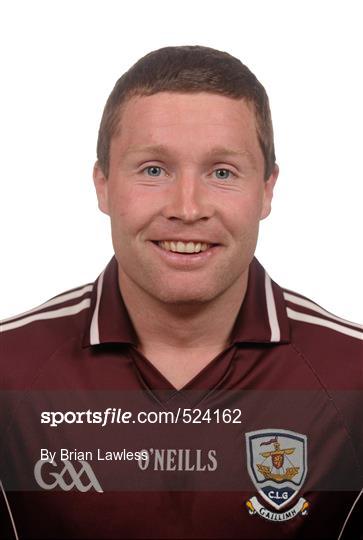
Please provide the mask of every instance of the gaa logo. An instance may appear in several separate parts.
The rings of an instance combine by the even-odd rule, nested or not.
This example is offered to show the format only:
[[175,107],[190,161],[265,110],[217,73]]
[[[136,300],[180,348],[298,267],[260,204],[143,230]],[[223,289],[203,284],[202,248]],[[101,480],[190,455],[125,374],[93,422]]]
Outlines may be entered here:
[[[89,463],[85,461],[79,460],[77,461],[81,466],[78,471],[70,461],[66,460],[62,460],[63,467],[60,472],[50,471],[48,469],[47,476],[52,477],[52,481],[44,478],[45,475],[44,466],[49,463],[53,468],[57,468],[58,466],[55,460],[38,460],[34,468],[34,475],[37,482],[40,487],[46,490],[51,490],[57,488],[57,486],[64,491],[69,491],[76,487],[78,491],[85,492],[89,491],[91,488],[100,493],[104,493]],[[71,480],[67,483],[64,478],[66,478]]]

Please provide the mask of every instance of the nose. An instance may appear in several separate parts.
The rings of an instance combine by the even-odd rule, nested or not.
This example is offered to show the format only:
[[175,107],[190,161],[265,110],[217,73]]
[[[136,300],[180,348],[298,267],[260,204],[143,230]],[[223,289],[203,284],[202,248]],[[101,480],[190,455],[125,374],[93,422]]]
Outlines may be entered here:
[[180,220],[186,223],[191,223],[200,220],[205,220],[211,217],[214,213],[214,209],[211,197],[208,192],[208,188],[204,183],[200,175],[191,171],[186,171],[177,175],[174,181],[169,187],[168,194],[164,208],[164,217],[171,219]]

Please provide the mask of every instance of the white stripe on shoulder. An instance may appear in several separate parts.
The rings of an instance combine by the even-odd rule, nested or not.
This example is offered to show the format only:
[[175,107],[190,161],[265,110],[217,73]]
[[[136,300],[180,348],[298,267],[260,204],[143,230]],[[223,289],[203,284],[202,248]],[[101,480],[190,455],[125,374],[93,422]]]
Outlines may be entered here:
[[338,321],[363,330],[363,325],[356,323],[351,322],[342,318],[336,316],[325,310],[313,302],[303,298],[299,297],[287,292],[283,292],[283,297],[284,295],[285,300],[290,301],[290,302],[312,310],[325,316]]
[[92,291],[93,284],[89,284],[79,289],[66,293],[60,295],[32,309],[17,315],[1,320],[0,322],[3,323],[25,316],[51,306],[59,304],[79,297],[88,292]]
[[74,315],[87,308],[89,308],[91,301],[88,297],[77,304],[70,306],[57,309],[56,310],[37,313],[16,321],[7,323],[1,325],[1,332],[11,330],[20,327],[24,326],[34,321],[50,319],[58,318],[66,316]]
[[90,327],[90,345],[100,344],[99,335],[99,329],[98,320],[99,308],[102,291],[104,274],[105,270],[100,274],[97,285],[97,296],[95,308],[94,310]]
[[270,342],[278,342],[280,339],[280,329],[277,316],[276,307],[272,286],[271,279],[265,270],[265,289],[267,309],[270,328],[271,330],[271,335]]
[[300,321],[308,323],[326,327],[346,335],[359,339],[363,340],[363,332],[349,328],[340,324],[318,317],[310,315],[287,308],[287,314],[289,318]]

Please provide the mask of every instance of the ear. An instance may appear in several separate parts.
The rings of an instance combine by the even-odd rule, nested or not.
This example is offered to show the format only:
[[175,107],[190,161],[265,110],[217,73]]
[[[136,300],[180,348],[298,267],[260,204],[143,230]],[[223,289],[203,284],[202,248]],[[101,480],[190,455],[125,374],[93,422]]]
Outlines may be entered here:
[[263,201],[261,213],[260,220],[264,219],[270,214],[271,210],[271,203],[273,196],[273,192],[278,176],[279,172],[279,168],[276,163],[272,172],[268,179],[264,183]]
[[96,161],[93,171],[93,179],[96,191],[98,202],[98,206],[101,211],[109,216],[109,208],[108,189],[109,185],[107,179],[102,170],[100,166],[98,161]]

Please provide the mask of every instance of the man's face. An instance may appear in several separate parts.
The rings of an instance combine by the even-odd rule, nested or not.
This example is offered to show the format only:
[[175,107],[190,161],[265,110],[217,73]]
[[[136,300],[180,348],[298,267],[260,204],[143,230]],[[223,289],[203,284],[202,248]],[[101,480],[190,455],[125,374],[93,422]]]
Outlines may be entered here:
[[260,220],[269,214],[273,189],[278,173],[277,167],[269,179],[264,182],[264,159],[258,142],[254,113],[244,101],[209,93],[187,94],[162,92],[151,96],[133,97],[123,106],[119,133],[111,141],[109,175],[106,179],[96,163],[94,177],[100,209],[110,216],[114,250],[118,261],[121,287],[123,281],[160,301],[168,303],[185,303],[208,302],[223,294],[245,276],[255,250]]

